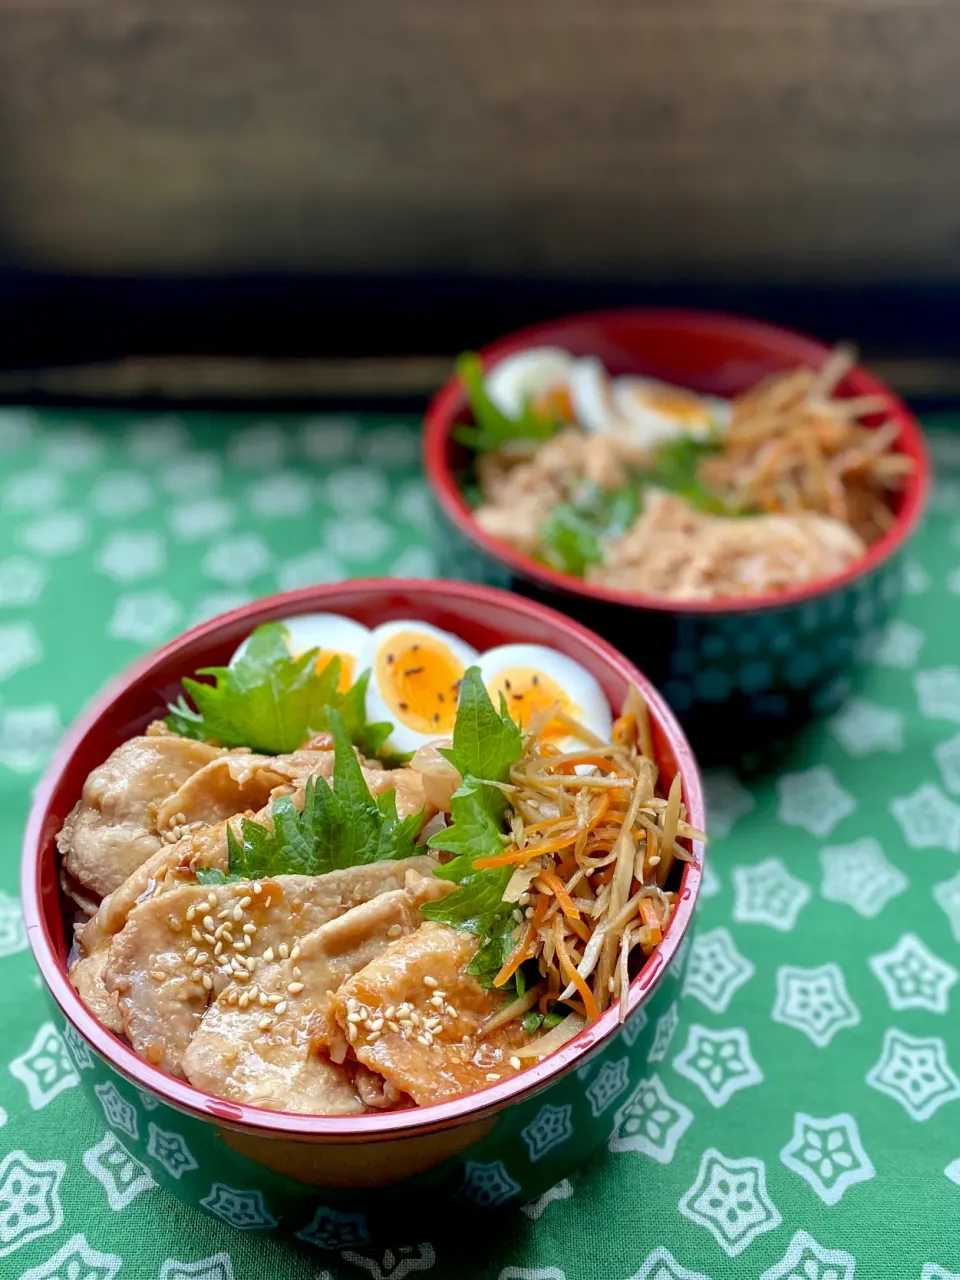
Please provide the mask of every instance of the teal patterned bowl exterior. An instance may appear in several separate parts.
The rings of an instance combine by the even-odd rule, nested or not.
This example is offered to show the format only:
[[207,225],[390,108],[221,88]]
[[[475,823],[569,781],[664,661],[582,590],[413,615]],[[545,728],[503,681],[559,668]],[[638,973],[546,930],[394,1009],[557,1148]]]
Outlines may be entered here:
[[243,1231],[279,1229],[324,1250],[408,1243],[413,1226],[424,1217],[509,1209],[542,1195],[604,1144],[654,1155],[679,1138],[691,1119],[687,1110],[663,1095],[656,1074],[677,1022],[677,1004],[702,866],[702,846],[685,866],[677,906],[663,941],[631,984],[625,1022],[614,1008],[549,1057],[482,1092],[431,1107],[356,1117],[307,1116],[264,1111],[203,1093],[149,1065],[98,1022],[82,1004],[66,977],[67,938],[55,838],[91,769],[159,713],[189,672],[222,663],[256,624],[303,613],[333,611],[369,624],[414,617],[460,635],[479,650],[509,642],[549,644],[591,670],[613,707],[621,704],[631,683],[640,684],[650,706],[654,751],[663,777],[680,774],[691,823],[703,827],[703,804],[696,762],[670,710],[643,675],[601,638],[534,602],[481,586],[385,579],[332,584],[272,598],[204,623],[134,668],[73,727],[38,792],[24,842],[21,895],[28,936],[77,1074],[110,1128],[84,1159],[116,1209],[155,1180],[178,1198]]

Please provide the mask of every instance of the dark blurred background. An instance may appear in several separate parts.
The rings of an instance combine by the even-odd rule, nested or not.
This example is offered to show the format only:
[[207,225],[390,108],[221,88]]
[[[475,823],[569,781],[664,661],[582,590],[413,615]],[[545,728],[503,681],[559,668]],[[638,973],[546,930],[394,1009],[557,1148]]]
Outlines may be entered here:
[[[302,2],[289,0],[0,0],[0,395],[55,393],[81,381],[39,375],[49,367],[141,357],[125,374],[129,393],[156,391],[171,372],[153,357],[309,358],[319,364],[278,380],[291,393],[353,377],[320,370],[340,357],[444,356],[525,321],[574,308],[648,302],[707,304],[757,314],[831,337],[853,337],[904,388],[960,389],[960,6],[953,0],[549,0]],[[398,394],[428,384],[442,365],[424,361],[385,376]],[[230,379],[189,365],[183,381]]]

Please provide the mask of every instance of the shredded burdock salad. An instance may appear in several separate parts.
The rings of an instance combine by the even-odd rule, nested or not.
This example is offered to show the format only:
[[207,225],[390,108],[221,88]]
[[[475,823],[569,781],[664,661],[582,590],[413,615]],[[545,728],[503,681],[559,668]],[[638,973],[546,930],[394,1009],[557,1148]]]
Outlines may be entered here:
[[[258,628],[226,667],[199,673],[166,718],[124,744],[92,774],[59,836],[64,889],[78,907],[70,979],[91,1011],[151,1063],[223,1097],[281,1110],[345,1114],[429,1104],[503,1080],[561,1045],[613,1005],[625,1018],[631,981],[668,929],[691,843],[705,838],[688,820],[680,776],[659,779],[646,704],[634,686],[615,720],[595,678],[574,661],[541,646],[499,647],[465,667],[457,662],[475,652],[456,638],[417,623],[401,623],[373,645],[374,697],[368,670],[350,685],[332,645],[291,654],[289,630],[277,623]],[[451,732],[444,738],[427,736],[438,706],[450,706]],[[369,709],[400,708],[401,726],[369,719]],[[316,626],[361,629],[331,615],[313,616]],[[404,722],[416,751],[395,750]]]

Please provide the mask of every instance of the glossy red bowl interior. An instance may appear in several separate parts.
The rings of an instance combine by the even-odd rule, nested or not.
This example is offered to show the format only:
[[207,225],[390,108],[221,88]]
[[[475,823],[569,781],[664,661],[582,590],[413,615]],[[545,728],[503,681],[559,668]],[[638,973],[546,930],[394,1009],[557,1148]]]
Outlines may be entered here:
[[[690,747],[666,704],[635,666],[599,637],[550,609],[495,589],[449,582],[379,579],[317,586],[260,601],[200,625],[134,666],[88,709],[68,734],[37,791],[23,846],[22,902],[29,939],[45,982],[61,1011],[79,1034],[129,1080],[185,1111],[252,1130],[315,1139],[363,1141],[445,1127],[494,1111],[548,1083],[617,1031],[619,1014],[614,1008],[554,1054],[511,1079],[444,1104],[375,1116],[335,1117],[297,1115],[244,1106],[204,1093],[150,1065],[91,1015],[68,982],[65,963],[68,946],[62,918],[55,837],[82,790],[86,775],[128,737],[141,731],[178,694],[181,678],[203,667],[225,663],[242,639],[259,623],[315,611],[339,612],[370,626],[389,620],[415,618],[455,633],[480,650],[513,641],[545,644],[577,660],[598,679],[614,710],[619,708],[631,682],[638,684],[649,703],[657,761],[664,777],[681,773],[684,799],[692,823],[702,830],[704,814],[699,775]],[[689,924],[699,888],[700,865],[686,863],[676,911],[664,939],[631,985],[631,1011],[662,978]],[[703,849],[693,850],[701,865]]]
[[[575,315],[539,324],[504,337],[480,351],[485,367],[529,347],[554,344],[577,356],[597,356],[611,374],[643,374],[706,394],[730,397],[749,388],[766,376],[803,365],[821,367],[832,350],[818,341],[786,329],[719,313],[663,309],[631,309]],[[521,576],[547,588],[614,604],[679,613],[733,612],[785,605],[822,595],[863,575],[895,553],[914,530],[922,514],[930,478],[929,462],[920,426],[907,408],[890,390],[859,365],[843,379],[838,391],[846,396],[883,395],[890,408],[883,420],[893,420],[900,429],[895,448],[914,460],[914,471],[895,501],[896,520],[891,529],[860,558],[840,574],[782,592],[733,599],[684,601],[611,589],[551,569],[488,534],[476,523],[458,485],[457,474],[468,460],[468,451],[451,438],[454,425],[470,420],[466,391],[459,377],[453,377],[438,391],[426,414],[423,446],[425,469],[441,509],[466,538]]]

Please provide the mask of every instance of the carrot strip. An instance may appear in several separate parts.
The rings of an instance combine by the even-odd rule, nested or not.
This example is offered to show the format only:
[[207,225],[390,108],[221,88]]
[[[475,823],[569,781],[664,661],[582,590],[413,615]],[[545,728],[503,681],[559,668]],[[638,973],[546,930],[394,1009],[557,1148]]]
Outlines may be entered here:
[[572,831],[539,844],[525,846],[522,850],[512,846],[503,853],[475,860],[474,865],[478,870],[507,865],[519,865],[541,855],[558,851],[567,847],[575,841],[578,832]]
[[612,741],[619,745],[629,746],[636,741],[637,729],[637,720],[635,715],[631,713],[623,713],[614,723],[612,731]]
[[549,905],[546,897],[540,897],[537,902],[534,912],[518,942],[493,980],[493,986],[498,987],[505,985],[524,961],[533,956],[533,946]]
[[639,912],[645,924],[651,931],[650,943],[655,945],[662,940],[662,932],[660,918],[655,905],[651,898],[643,898],[639,904]]
[[580,920],[580,913],[570,897],[565,887],[557,875],[551,871],[544,871],[538,878],[548,886],[559,902],[562,913],[571,920]]
[[553,768],[552,773],[573,774],[579,765],[591,765],[602,769],[616,777],[627,777],[631,775],[615,765],[613,761],[605,757],[588,753],[584,753],[573,758],[567,759]]
[[563,937],[563,926],[558,916],[554,925],[554,940],[557,956],[564,975],[568,982],[572,982],[583,1000],[588,1019],[591,1023],[599,1017],[599,1010],[593,994],[584,980],[578,972],[569,955]]

